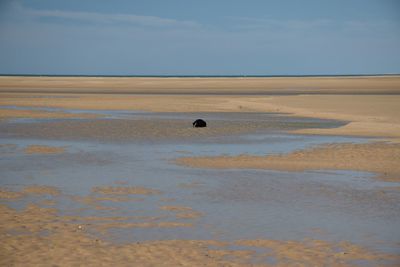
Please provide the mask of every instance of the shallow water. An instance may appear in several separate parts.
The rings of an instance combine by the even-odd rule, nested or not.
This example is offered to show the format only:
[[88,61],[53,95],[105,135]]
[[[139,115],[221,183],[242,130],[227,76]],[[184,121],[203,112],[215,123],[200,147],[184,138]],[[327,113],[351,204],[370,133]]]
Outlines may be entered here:
[[[288,152],[321,144],[350,142],[357,143],[368,142],[369,139],[337,136],[293,135],[274,130],[259,133],[227,136],[213,136],[196,140],[148,142],[129,142],[119,143],[94,141],[56,140],[4,137],[0,139],[0,144],[17,144],[16,148],[3,150],[0,162],[1,177],[0,186],[19,191],[25,185],[45,185],[58,187],[62,192],[61,196],[40,196],[24,198],[18,201],[2,201],[11,207],[22,208],[29,203],[38,203],[46,199],[55,200],[61,215],[98,216],[161,216],[163,222],[182,222],[193,223],[193,227],[159,228],[113,228],[103,237],[118,242],[131,242],[141,240],[186,239],[208,239],[229,240],[262,238],[269,239],[293,239],[314,238],[338,241],[347,240],[380,250],[400,252],[399,247],[395,245],[400,239],[398,228],[400,224],[399,190],[390,189],[400,184],[375,180],[370,173],[347,171],[325,171],[291,172],[260,170],[223,170],[193,169],[175,165],[173,159],[183,156],[238,155],[243,153],[262,155]],[[139,201],[99,201],[102,206],[108,208],[99,210],[75,200],[76,196],[100,196],[91,189],[96,186],[141,186],[162,191],[161,195],[138,195]],[[50,155],[27,155],[23,149],[29,145],[64,146],[65,153]],[[160,210],[160,206],[185,206],[202,213],[201,217],[188,219],[177,218],[174,211]],[[166,118],[186,119],[197,114],[166,114]],[[209,118],[229,120],[233,114],[209,114]],[[334,127],[335,122],[318,121],[328,127]],[[289,118],[296,126],[305,119]],[[130,222],[141,222],[137,219],[126,219]],[[246,119],[246,114],[242,115],[239,119]],[[160,118],[165,114],[156,114]]]

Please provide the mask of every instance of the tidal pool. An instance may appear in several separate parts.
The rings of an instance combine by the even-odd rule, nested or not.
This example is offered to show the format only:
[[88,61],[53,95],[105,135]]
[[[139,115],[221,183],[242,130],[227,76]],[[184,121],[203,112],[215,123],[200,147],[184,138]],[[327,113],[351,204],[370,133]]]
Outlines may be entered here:
[[[1,200],[7,205],[20,209],[30,203],[40,204],[49,199],[54,202],[51,206],[58,209],[60,215],[76,216],[123,217],[122,223],[149,223],[144,227],[120,227],[116,224],[109,225],[106,233],[94,231],[92,232],[115,242],[133,242],[145,240],[186,239],[215,239],[222,240],[255,239],[300,240],[306,238],[314,238],[337,241],[347,240],[375,249],[399,253],[400,249],[397,244],[400,239],[398,228],[400,224],[400,191],[396,190],[399,184],[375,180],[372,173],[326,170],[322,171],[292,172],[260,170],[225,170],[195,169],[174,165],[174,159],[183,156],[239,155],[244,154],[264,155],[289,152],[322,144],[350,142],[355,143],[369,142],[367,138],[288,134],[282,130],[301,128],[306,126],[321,127],[334,127],[343,124],[339,122],[285,117],[275,114],[240,114],[237,118],[232,114],[154,114],[124,113],[120,118],[116,112],[110,120],[118,120],[125,116],[144,116],[148,119],[189,121],[200,116],[212,121],[249,121],[276,124],[271,128],[257,132],[194,137],[186,139],[130,140],[99,139],[83,140],[68,135],[64,138],[46,138],[36,135],[29,137],[9,132],[5,135],[0,134],[0,144],[15,144],[2,152],[0,163],[1,177],[0,186],[17,192],[30,185],[54,186],[63,192],[59,196],[43,195],[31,195],[15,200]],[[142,187],[160,191],[160,194],[130,194],[108,195],[93,191],[94,187]],[[57,154],[26,154],[23,149],[30,145],[64,147],[65,152]],[[22,124],[26,132],[37,123]],[[0,128],[6,129],[11,122],[1,122]],[[167,223],[182,223],[172,227]]]

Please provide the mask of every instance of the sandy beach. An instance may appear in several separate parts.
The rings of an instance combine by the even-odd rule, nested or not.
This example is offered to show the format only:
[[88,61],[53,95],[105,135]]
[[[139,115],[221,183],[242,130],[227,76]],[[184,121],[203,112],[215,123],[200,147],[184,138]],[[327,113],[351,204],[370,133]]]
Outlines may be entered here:
[[[368,264],[375,266],[396,266],[400,261],[399,236],[394,230],[399,221],[400,142],[400,76],[324,77],[221,78],[2,77],[0,79],[0,146],[1,158],[0,210],[2,243],[0,247],[0,264],[5,266],[34,265],[74,265],[84,261],[85,265],[152,266],[158,265],[171,266],[358,266]],[[209,127],[202,129],[192,128],[191,122],[198,117],[206,118]]]
[[[400,76],[382,76],[368,77],[266,78],[108,78],[91,78],[17,77],[0,77],[0,106],[43,107],[71,109],[114,110],[133,110],[159,112],[271,112],[286,113],[297,116],[343,120],[349,122],[346,126],[334,129],[306,129],[299,132],[313,134],[334,134],[362,136],[389,137],[393,140],[400,138],[399,113]],[[21,110],[12,110],[5,108],[0,118],[30,117],[45,118],[51,115],[46,111],[31,111],[31,115]],[[90,117],[94,114],[66,114],[62,112],[51,112],[56,117]]]
[[325,93],[332,94],[349,94],[354,93],[363,94],[397,94],[398,90],[399,76],[370,76],[316,77],[276,77],[266,78],[260,77],[254,78],[250,77],[190,78],[184,78],[125,77],[20,77],[4,76],[0,78],[0,92],[19,92],[72,93],[106,93],[167,94],[209,94],[256,94],[260,93],[283,94],[291,94],[314,93],[321,94]]

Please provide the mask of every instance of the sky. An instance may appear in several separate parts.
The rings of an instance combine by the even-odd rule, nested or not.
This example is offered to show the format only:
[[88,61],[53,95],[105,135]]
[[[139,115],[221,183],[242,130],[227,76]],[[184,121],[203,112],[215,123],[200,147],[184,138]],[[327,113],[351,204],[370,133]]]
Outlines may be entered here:
[[0,0],[0,74],[96,75],[304,75],[375,74],[400,73],[400,0],[394,0],[241,0],[113,0]]

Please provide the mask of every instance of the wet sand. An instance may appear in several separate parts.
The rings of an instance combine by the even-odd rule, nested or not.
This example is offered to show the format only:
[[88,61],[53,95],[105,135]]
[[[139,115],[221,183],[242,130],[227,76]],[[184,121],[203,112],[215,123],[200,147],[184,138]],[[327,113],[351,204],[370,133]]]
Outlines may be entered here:
[[[384,77],[252,78],[96,78],[0,77],[0,118],[0,134],[2,157],[0,164],[2,175],[0,194],[0,234],[2,238],[0,249],[0,265],[102,265],[175,266],[179,265],[202,266],[322,266],[326,265],[357,266],[396,266],[399,262],[399,236],[395,230],[399,220],[399,172],[400,106],[400,78],[396,76]],[[327,144],[311,147],[305,144],[321,144],[316,134],[376,137],[381,139],[361,143]],[[205,129],[193,129],[190,122],[199,116],[206,118],[210,126]],[[231,147],[232,155],[221,155],[222,149]],[[380,180],[370,179],[370,173],[377,173]],[[364,172],[330,172],[336,169]],[[190,168],[174,165],[177,158],[180,164],[197,168]],[[65,148],[61,153],[52,153],[54,149]],[[303,119],[303,117],[319,118],[332,120]],[[356,137],[348,142],[361,142]],[[282,113],[273,115],[264,112]]]
[[246,240],[240,240],[233,242],[224,242],[212,240],[170,240],[137,242],[125,244],[117,244],[108,242],[94,236],[93,229],[100,231],[112,227],[126,227],[131,228],[140,227],[186,227],[182,223],[145,223],[127,224],[119,221],[127,219],[123,217],[75,217],[59,215],[57,210],[53,208],[45,208],[30,204],[24,209],[19,211],[0,205],[1,218],[0,227],[2,241],[0,247],[0,264],[4,266],[27,265],[67,265],[84,264],[88,266],[110,265],[127,266],[134,264],[140,266],[151,266],[155,265],[172,266],[186,265],[195,266],[300,266],[321,266],[330,265],[351,266],[366,263],[375,265],[388,264],[394,264],[399,261],[400,257],[392,254],[378,252],[347,242],[329,242],[317,239],[293,240],[268,240],[264,239]]
[[242,155],[234,157],[221,156],[217,157],[189,157],[177,159],[177,163],[188,166],[200,168],[239,169],[266,169],[291,171],[295,172],[309,170],[344,170],[367,171],[377,173],[376,177],[383,180],[400,182],[400,144],[380,143],[371,143],[369,144],[350,144],[326,145],[306,150],[295,151],[288,154],[265,156]]
[[141,187],[94,187],[92,191],[96,193],[116,195],[128,195],[132,194],[137,195],[145,195],[160,194],[161,192],[159,191]]
[[[332,121],[325,121],[302,119],[295,121],[284,117],[253,113],[237,113],[171,113],[167,114],[163,113],[142,115],[133,115],[117,119],[102,119],[90,120],[86,119],[78,120],[54,120],[42,121],[30,120],[32,123],[11,122],[0,125],[0,137],[27,138],[62,140],[78,140],[112,142],[159,142],[165,140],[177,141],[182,140],[202,140],[210,137],[231,136],[259,132],[283,130],[292,130],[305,128],[326,127],[331,127],[330,122],[339,125],[343,125],[344,123]],[[192,122],[199,117],[205,118],[209,123],[209,127],[198,129],[192,127]]]

